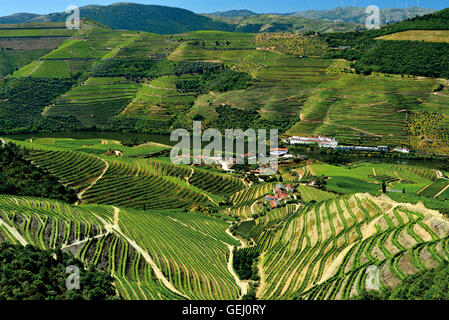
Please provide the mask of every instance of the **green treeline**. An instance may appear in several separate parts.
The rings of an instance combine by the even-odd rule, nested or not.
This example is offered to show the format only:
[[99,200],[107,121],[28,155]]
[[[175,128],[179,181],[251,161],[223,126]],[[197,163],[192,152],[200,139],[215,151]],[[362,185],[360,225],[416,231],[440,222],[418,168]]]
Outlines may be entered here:
[[177,89],[182,92],[185,91],[193,91],[204,94],[213,91],[223,92],[228,91],[246,89],[253,78],[248,74],[234,71],[228,68],[220,67],[219,69],[205,70],[202,74],[199,80],[177,80],[175,83]]
[[255,281],[259,280],[258,271],[256,263],[258,257],[258,253],[254,251],[250,252],[247,250],[234,250],[233,265],[236,272],[240,279],[244,280],[248,280],[250,279]]
[[[92,267],[85,271],[82,262],[69,254],[65,253],[60,250],[41,250],[29,245],[25,247],[5,243],[1,243],[0,248],[0,300],[104,300],[119,299],[115,294],[115,289],[113,285],[113,279],[108,273],[99,271]],[[66,282],[71,273],[66,273],[68,266],[75,266],[79,268],[80,276],[79,289],[68,290],[66,286]]]
[[300,120],[296,117],[292,117],[288,119],[276,120],[271,120],[263,119],[257,110],[258,109],[239,109],[227,105],[223,105],[216,108],[218,115],[218,119],[212,123],[214,127],[223,132],[227,129],[239,129],[246,130],[250,128],[259,129],[277,129],[282,133],[297,121]]
[[54,177],[46,173],[41,169],[35,166],[29,161],[24,158],[27,151],[21,149],[12,143],[8,143],[2,147],[0,145],[0,193],[24,196],[33,196],[60,200],[71,203],[76,201],[77,197],[74,191],[65,187]]
[[373,46],[362,55],[360,59],[356,61],[354,65],[356,69],[364,73],[377,72],[399,74],[408,74],[420,76],[449,78],[449,43],[438,43],[411,41],[389,41],[377,40]]
[[132,58],[110,58],[94,65],[91,70],[92,76],[101,77],[125,77],[128,79],[136,81],[140,81],[144,79],[151,79],[166,75],[198,74],[202,74],[207,71],[214,71],[222,68],[221,63],[203,62],[194,62],[186,61],[176,62],[167,60]]
[[157,60],[143,59],[136,59],[132,58],[126,59],[118,59],[117,58],[105,60],[104,62],[95,64],[92,68],[91,72],[93,76],[100,77],[125,77],[132,80],[136,80],[144,77],[148,74],[151,69],[157,62]]

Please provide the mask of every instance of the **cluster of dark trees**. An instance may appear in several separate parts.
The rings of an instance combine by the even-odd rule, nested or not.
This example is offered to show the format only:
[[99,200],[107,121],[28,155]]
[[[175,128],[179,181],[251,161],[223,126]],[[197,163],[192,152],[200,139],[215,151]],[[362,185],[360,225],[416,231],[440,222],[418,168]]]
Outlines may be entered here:
[[102,77],[124,77],[131,80],[138,80],[148,76],[151,69],[158,61],[157,60],[137,58],[119,59],[121,58],[113,58],[100,63],[95,64],[92,68],[91,72],[93,76]]
[[295,117],[279,120],[269,120],[261,118],[261,117],[257,109],[243,109],[235,108],[227,105],[223,105],[216,108],[218,115],[218,119],[213,123],[214,127],[223,132],[227,129],[238,129],[247,130],[248,128],[259,129],[277,129],[282,133],[299,120],[299,118]]
[[5,133],[10,133],[16,131],[30,131],[34,130],[39,120],[43,119],[42,114],[44,107],[50,104],[55,98],[69,90],[74,84],[75,80],[57,79],[21,78],[8,78],[0,82],[0,132]]
[[251,252],[247,250],[234,250],[233,265],[236,272],[240,279],[244,280],[248,280],[250,279],[256,281],[260,280],[259,279],[257,266],[254,262],[257,261],[258,255],[255,251]]
[[[92,267],[87,270],[85,270],[82,262],[71,255],[63,252],[59,249],[55,250],[41,250],[29,245],[25,247],[4,243],[0,243],[0,300],[103,300],[120,299],[116,296],[112,278],[108,273],[99,271]],[[70,274],[66,272],[68,266],[75,266],[79,268],[80,274],[79,289],[75,289],[69,290],[65,284]]]
[[371,290],[362,292],[362,294],[354,298],[358,300],[449,300],[449,265],[446,261],[445,263],[433,269],[424,270],[408,276],[398,285],[393,289],[385,288],[385,287],[378,291]]
[[175,75],[190,74],[202,74],[207,71],[212,72],[219,69],[223,68],[223,67],[221,63],[208,62],[182,61],[177,63],[176,64],[173,71],[174,76]]
[[[237,72],[222,66],[216,69],[209,69],[203,70],[201,77],[197,80],[179,80],[175,82],[176,88],[180,91],[184,91],[202,93],[206,93],[210,91],[217,91],[221,92],[244,89],[248,87],[252,78],[250,75],[241,72]],[[193,73],[199,73],[198,71]]]
[[244,110],[232,107],[227,105],[223,105],[216,108],[218,115],[217,128],[221,131],[229,128],[247,130],[248,128],[252,128],[255,123],[260,117],[259,113],[255,110]]
[[77,197],[74,191],[60,184],[56,178],[48,174],[41,169],[35,166],[29,161],[24,158],[28,152],[11,143],[9,143],[1,147],[0,145],[0,193],[17,195],[22,196],[32,196],[56,199],[71,203],[76,201]]
[[207,71],[213,72],[214,71],[223,68],[221,63],[185,61],[177,62],[160,59],[130,58],[111,58],[94,65],[91,70],[91,75],[99,77],[118,77],[122,76],[133,81],[139,81],[145,78],[150,79],[165,75],[200,74],[202,74]]
[[436,77],[449,78],[449,44],[445,43],[435,43],[411,41],[387,41],[377,40],[375,44],[360,57],[354,64],[357,71],[367,74],[374,72],[401,74],[407,74],[430,77]]

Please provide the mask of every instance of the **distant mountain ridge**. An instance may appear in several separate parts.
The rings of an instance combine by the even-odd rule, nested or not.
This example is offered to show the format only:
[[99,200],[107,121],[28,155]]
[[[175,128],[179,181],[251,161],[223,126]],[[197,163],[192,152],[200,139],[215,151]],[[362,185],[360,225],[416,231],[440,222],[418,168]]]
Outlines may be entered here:
[[24,13],[17,13],[15,14],[3,17],[0,17],[0,24],[6,24],[23,23],[28,22],[34,18],[36,18],[40,16],[38,14]]
[[[207,17],[196,14],[191,11],[183,9],[171,7],[154,5],[145,5],[133,3],[117,3],[106,6],[92,5],[80,7],[80,14],[82,18],[91,19],[115,29],[137,30],[162,34],[169,34],[180,33],[188,31],[205,30],[211,30],[232,31],[233,27],[225,23],[219,21],[215,21]],[[24,14],[16,19],[13,23],[45,22],[65,22],[68,15],[64,12],[42,15]],[[0,23],[12,23],[13,16],[0,18]]]
[[[363,29],[367,15],[364,8],[354,7],[343,7],[327,10],[311,10],[295,13],[273,14],[261,14],[248,10],[233,10],[200,15],[185,9],[155,5],[146,5],[134,3],[117,3],[106,6],[96,5],[88,5],[80,8],[81,17],[93,20],[114,29],[136,30],[162,34],[173,34],[201,30],[209,30],[247,32],[306,32],[310,31],[331,32],[343,32]],[[0,24],[40,22],[64,22],[68,15],[64,12],[42,15],[27,13],[19,13],[5,17],[0,17]],[[431,13],[436,10],[414,7],[403,9],[393,8],[381,10],[381,24],[397,22]]]
[[[327,20],[349,22],[364,24],[369,14],[365,13],[366,7],[338,7],[330,10],[311,10],[303,11],[291,14],[289,15],[291,16],[307,18],[319,20]],[[416,7],[411,7],[402,9],[398,8],[389,8],[380,10],[381,20],[381,24],[395,23],[412,18],[436,12],[438,10]]]
[[249,10],[231,10],[227,11],[219,11],[211,13],[206,14],[209,15],[225,17],[245,17],[250,16],[259,15],[259,14]]

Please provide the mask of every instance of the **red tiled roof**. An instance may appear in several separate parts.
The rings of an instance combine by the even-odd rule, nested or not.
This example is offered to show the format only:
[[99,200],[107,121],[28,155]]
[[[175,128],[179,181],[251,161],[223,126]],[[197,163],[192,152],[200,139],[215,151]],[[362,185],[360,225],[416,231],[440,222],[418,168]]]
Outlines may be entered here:
[[270,151],[288,151],[288,149],[286,148],[274,148],[270,149]]

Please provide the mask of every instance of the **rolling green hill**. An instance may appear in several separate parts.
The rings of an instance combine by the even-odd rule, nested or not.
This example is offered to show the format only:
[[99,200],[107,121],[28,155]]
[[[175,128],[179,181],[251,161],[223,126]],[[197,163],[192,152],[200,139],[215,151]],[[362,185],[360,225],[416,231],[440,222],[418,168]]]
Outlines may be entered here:
[[[151,5],[145,5],[133,3],[117,3],[107,6],[88,5],[80,8],[80,14],[83,19],[92,19],[103,24],[115,29],[137,30],[162,34],[170,34],[198,30],[224,30],[231,31],[232,27],[224,23],[216,22],[208,18],[184,9],[163,6]],[[51,13],[51,14],[39,16],[25,22],[65,22],[68,14],[62,13]]]

